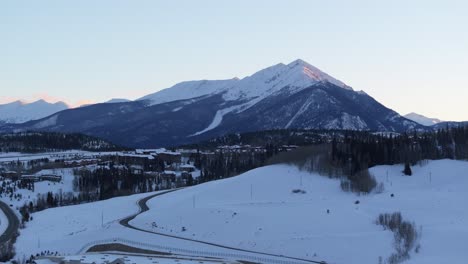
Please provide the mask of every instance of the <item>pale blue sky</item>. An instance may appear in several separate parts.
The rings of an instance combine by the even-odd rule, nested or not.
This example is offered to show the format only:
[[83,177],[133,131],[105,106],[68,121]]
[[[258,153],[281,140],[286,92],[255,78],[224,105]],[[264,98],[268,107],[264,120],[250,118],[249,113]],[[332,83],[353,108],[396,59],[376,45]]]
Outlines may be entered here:
[[0,0],[0,101],[4,102],[18,98],[30,100],[42,97],[52,100],[61,99],[73,104],[89,100],[98,102],[117,97],[137,98],[185,80],[243,77],[268,66],[301,58],[358,90],[363,90],[387,106],[403,114],[413,111],[426,115],[451,120],[468,120],[468,1],[410,1],[406,0],[388,1],[322,1],[307,0],[269,1],[120,1],[114,0],[84,1],[14,1]]

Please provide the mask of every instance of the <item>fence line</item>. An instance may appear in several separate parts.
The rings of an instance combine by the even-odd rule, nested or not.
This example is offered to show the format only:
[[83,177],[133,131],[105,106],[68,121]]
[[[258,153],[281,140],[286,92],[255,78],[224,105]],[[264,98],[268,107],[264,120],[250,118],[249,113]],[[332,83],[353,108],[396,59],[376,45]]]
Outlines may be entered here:
[[130,246],[136,246],[143,249],[147,249],[169,253],[186,254],[195,257],[208,257],[225,258],[235,260],[246,260],[261,263],[284,264],[303,264],[312,262],[315,263],[321,263],[326,264],[326,262],[314,261],[307,262],[305,261],[293,261],[289,260],[268,258],[255,256],[251,255],[247,255],[228,253],[192,250],[158,245],[144,243],[142,242],[137,242],[126,239],[118,238],[112,238],[114,239],[109,239],[93,241],[86,244],[77,252],[78,255],[86,253],[87,250],[93,246],[116,243],[124,244]]

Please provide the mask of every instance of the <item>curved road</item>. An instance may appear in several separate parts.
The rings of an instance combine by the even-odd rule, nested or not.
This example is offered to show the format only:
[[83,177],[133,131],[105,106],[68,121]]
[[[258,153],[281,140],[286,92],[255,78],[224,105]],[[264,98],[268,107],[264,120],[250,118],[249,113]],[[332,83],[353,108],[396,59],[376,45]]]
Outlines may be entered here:
[[13,210],[6,204],[5,203],[0,201],[0,210],[2,210],[8,220],[8,226],[4,233],[0,235],[0,244],[3,244],[7,242],[13,238],[19,227],[19,221]]
[[160,193],[148,196],[138,201],[138,205],[140,208],[139,212],[123,219],[119,222],[122,226],[139,231],[153,234],[166,237],[198,243],[212,246],[220,248],[227,249],[240,252],[251,253],[265,256],[282,258],[291,260],[302,261],[312,263],[327,264],[323,261],[314,261],[312,260],[293,257],[275,254],[267,253],[256,251],[237,248],[209,242],[192,239],[173,235],[146,230],[138,227],[132,226],[129,222],[136,218],[139,215],[149,210],[147,203],[152,198],[172,192],[177,190],[171,190]]

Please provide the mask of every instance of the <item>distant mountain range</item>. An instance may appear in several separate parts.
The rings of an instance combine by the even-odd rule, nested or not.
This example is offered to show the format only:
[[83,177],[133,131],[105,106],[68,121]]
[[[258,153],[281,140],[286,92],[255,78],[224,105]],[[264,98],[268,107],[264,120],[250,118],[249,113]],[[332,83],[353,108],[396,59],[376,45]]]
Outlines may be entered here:
[[130,102],[132,101],[127,99],[121,98],[114,98],[110,100],[105,102],[106,103],[119,103],[126,102]]
[[430,118],[413,112],[405,115],[403,116],[408,119],[409,119],[418,123],[425,126],[432,126],[439,123],[444,122],[446,122],[436,118]]
[[429,118],[423,115],[422,115],[415,113],[411,113],[404,116],[405,117],[422,125],[429,127],[434,130],[443,129],[448,127],[452,128],[453,127],[466,126],[468,125],[468,121],[463,122],[451,121],[445,121],[435,118]]
[[17,101],[5,104],[0,104],[0,122],[7,123],[21,123],[46,117],[53,114],[58,112],[69,108],[68,105],[62,102],[53,103],[49,103],[43,100],[39,100],[31,103],[25,103],[21,101]]
[[118,100],[111,103],[98,104],[62,111],[41,119],[20,124],[3,125],[1,131],[14,131],[39,130],[65,132],[79,132],[104,138],[121,145],[136,147],[148,147],[167,146],[190,143],[229,133],[244,132],[271,129],[297,128],[302,129],[344,129],[400,132],[415,129],[425,129],[425,127],[400,115],[394,111],[384,106],[363,91],[356,91],[344,83],[334,78],[302,60],[297,60],[287,64],[278,64],[259,71],[242,79],[235,78],[226,80],[204,80],[183,82],[132,102]]

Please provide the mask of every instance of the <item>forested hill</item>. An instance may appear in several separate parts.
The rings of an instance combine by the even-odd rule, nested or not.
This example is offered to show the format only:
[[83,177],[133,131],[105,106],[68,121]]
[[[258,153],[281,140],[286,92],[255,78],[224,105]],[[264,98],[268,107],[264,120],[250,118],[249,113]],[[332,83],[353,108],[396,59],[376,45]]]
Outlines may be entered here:
[[[276,130],[270,130],[251,132],[230,134],[218,137],[205,141],[194,144],[184,145],[183,148],[190,148],[211,149],[219,146],[226,145],[230,146],[235,145],[242,145],[265,146],[271,144],[278,146],[285,145],[294,145],[301,146],[322,143],[330,142],[333,138],[338,137],[343,138],[347,133],[351,133],[351,131],[341,130],[315,130],[293,129],[278,129]],[[369,132],[354,131],[353,133],[364,134],[368,136]]]
[[45,132],[23,132],[17,133],[0,134],[0,152],[19,152],[32,153],[54,151],[69,150],[73,149],[77,150],[98,151],[105,151],[122,150],[124,148],[104,140],[98,138],[76,133],[66,134],[67,133]]
[[432,132],[398,134],[394,133],[374,133],[359,131],[342,131],[292,130],[275,130],[242,134],[236,134],[220,137],[188,147],[204,151],[214,151],[215,155],[211,160],[198,158],[196,163],[202,170],[201,180],[211,180],[217,178],[229,177],[238,173],[269,164],[290,163],[332,177],[346,177],[343,184],[345,188],[362,192],[370,192],[376,184],[369,175],[367,168],[379,165],[385,165],[404,164],[410,171],[410,166],[424,160],[451,159],[468,160],[468,126],[442,129]]
[[448,127],[429,132],[395,133],[377,133],[362,131],[340,130],[301,130],[293,129],[273,130],[227,135],[184,147],[197,148],[201,150],[211,150],[221,146],[245,145],[260,146],[266,146],[271,145],[275,146],[290,145],[304,146],[322,144],[326,144],[334,148],[334,153],[338,155],[355,155],[357,160],[364,162],[369,166],[400,163],[407,161],[413,163],[422,159],[439,159],[443,158],[458,159],[468,159],[468,125],[458,127]]

